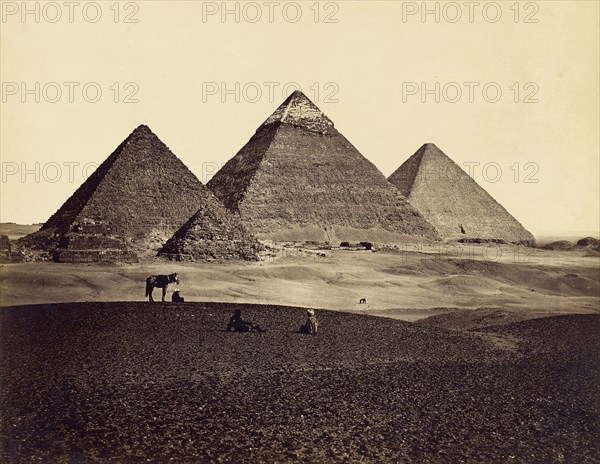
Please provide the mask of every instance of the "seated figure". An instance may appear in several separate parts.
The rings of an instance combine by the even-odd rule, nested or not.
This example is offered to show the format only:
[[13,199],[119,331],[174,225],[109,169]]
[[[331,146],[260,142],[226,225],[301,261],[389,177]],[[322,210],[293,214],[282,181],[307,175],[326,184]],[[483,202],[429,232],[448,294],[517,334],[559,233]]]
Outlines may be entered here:
[[240,309],[236,309],[233,316],[230,317],[229,323],[227,327],[227,331],[244,332],[249,332],[253,331],[260,332],[266,332],[266,330],[258,325],[248,321],[244,321],[242,318]]
[[318,329],[318,322],[316,318],[314,310],[310,309],[306,312],[308,317],[305,324],[301,326],[299,332],[307,334],[316,334]]
[[178,302],[176,303],[183,302],[184,302],[184,298],[180,296],[180,291],[177,287],[173,292],[172,297],[172,302]]

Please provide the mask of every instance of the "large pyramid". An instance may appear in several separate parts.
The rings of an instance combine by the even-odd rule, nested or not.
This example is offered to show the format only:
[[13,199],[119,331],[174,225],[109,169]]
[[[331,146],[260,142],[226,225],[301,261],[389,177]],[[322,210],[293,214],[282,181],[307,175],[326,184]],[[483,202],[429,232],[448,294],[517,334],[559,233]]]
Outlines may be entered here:
[[414,235],[437,239],[437,233],[387,180],[384,175],[335,129],[333,123],[299,90],[290,95],[258,129],[246,145],[216,173],[207,185],[230,210],[239,214],[244,224],[258,236],[263,238],[297,240],[375,240],[379,237]]
[[424,145],[395,171],[388,179],[408,200],[436,229],[444,239],[494,240],[531,245],[536,244],[533,235],[527,230],[466,173],[434,144],[429,143]]
[[157,250],[199,209],[220,208],[219,213],[224,209],[214,196],[147,126],[141,124],[115,150],[44,225],[39,231],[21,239],[21,244],[51,252],[55,260],[61,262],[135,262],[143,255],[155,255]]

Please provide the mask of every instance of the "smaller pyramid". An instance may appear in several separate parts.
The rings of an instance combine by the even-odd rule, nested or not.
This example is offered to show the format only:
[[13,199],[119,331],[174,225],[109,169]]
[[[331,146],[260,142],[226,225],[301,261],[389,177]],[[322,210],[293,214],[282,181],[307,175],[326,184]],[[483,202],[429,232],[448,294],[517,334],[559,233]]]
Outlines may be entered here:
[[217,203],[213,195],[174,153],[145,125],[139,125],[48,220],[39,231],[22,238],[18,243],[30,248],[47,251],[57,262],[137,262],[143,256],[154,256],[156,252],[199,208]]
[[496,241],[529,245],[535,245],[535,238],[486,191],[434,144],[428,143],[421,147],[388,178],[429,223],[433,225],[440,236],[446,239],[463,239],[469,241]]
[[230,212],[216,199],[202,206],[165,244],[157,255],[173,260],[180,261],[244,260],[254,261],[259,259],[258,252],[262,250],[262,246],[244,227],[238,217]]

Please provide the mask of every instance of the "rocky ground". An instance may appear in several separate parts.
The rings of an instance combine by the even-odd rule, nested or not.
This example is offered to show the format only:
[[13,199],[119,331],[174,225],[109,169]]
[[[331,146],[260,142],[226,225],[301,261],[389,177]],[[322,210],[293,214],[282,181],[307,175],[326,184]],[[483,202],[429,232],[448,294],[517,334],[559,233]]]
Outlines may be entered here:
[[[490,327],[479,324],[458,330],[455,315],[444,328],[444,318],[417,324],[385,318],[329,311],[316,311],[322,328],[316,337],[295,333],[306,317],[303,308],[209,303],[160,304],[111,302],[23,306],[0,308],[1,335],[0,396],[2,419],[0,462],[226,462],[245,463],[272,462],[559,463],[600,463],[599,434],[600,315],[555,316],[498,325],[498,317]],[[245,318],[269,328],[266,333],[231,334],[224,331],[229,315],[239,306]]]

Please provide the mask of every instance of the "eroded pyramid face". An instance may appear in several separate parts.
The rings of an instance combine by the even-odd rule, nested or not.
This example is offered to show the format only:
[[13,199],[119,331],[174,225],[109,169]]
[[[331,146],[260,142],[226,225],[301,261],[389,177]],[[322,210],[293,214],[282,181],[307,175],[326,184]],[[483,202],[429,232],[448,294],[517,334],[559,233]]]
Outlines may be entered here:
[[336,130],[331,120],[326,116],[301,92],[296,91],[260,126],[250,141],[209,181],[208,186],[229,209],[239,214],[244,224],[260,237],[287,240],[320,240],[349,239],[374,240],[375,234],[412,235],[437,238],[436,232],[406,201],[399,191],[390,184],[376,167],[358,152],[347,139]]
[[436,229],[444,239],[495,240],[513,243],[534,244],[535,240],[532,234],[527,230],[465,172],[434,144],[425,144],[399,167],[388,179],[408,200]]

